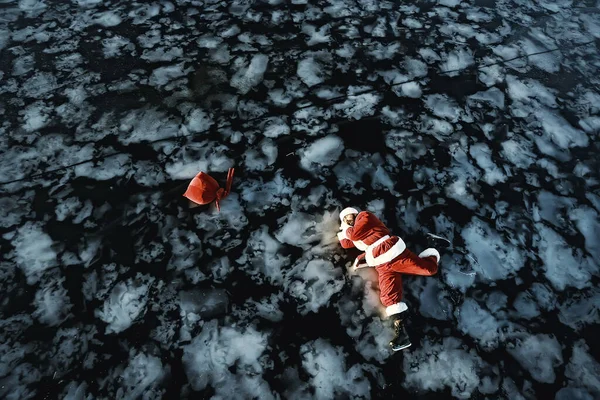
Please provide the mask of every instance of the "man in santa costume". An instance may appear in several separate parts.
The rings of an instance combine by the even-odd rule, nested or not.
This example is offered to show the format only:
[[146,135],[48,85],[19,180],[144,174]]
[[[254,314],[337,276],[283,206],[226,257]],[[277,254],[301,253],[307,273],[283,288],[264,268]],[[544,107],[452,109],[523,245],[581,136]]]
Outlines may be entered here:
[[[403,323],[407,314],[407,306],[402,300],[402,274],[429,276],[437,273],[440,254],[435,248],[429,248],[417,255],[406,248],[404,241],[400,237],[391,235],[389,229],[372,213],[365,211],[360,212],[354,208],[348,207],[340,212],[341,228],[338,237],[343,248],[350,248],[355,247],[365,252],[356,258],[353,268],[375,267],[378,273],[381,303],[386,307],[386,314],[390,317],[395,334],[389,345],[393,351],[399,351],[412,345]],[[431,234],[431,242],[442,244],[444,239]]]

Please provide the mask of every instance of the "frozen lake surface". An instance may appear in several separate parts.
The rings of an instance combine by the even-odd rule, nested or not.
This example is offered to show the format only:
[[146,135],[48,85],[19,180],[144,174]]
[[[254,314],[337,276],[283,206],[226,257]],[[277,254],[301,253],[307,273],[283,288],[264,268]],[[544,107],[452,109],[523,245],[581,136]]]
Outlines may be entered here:
[[[600,1],[454,0],[403,2],[364,0],[264,0],[204,1],[0,0],[0,391],[0,399],[99,399],[456,398],[590,400],[600,398],[600,161]],[[452,239],[453,248],[443,252],[438,276],[404,278],[405,299],[413,314],[407,326],[414,346],[393,355],[386,346],[393,332],[377,312],[377,297],[366,281],[348,271],[355,255],[337,245],[338,212],[347,205],[369,210],[381,217],[415,252],[424,249],[423,234],[430,231]],[[220,214],[211,206],[190,210],[181,195],[190,179],[202,169],[223,183],[229,167],[237,168],[232,194],[221,202]],[[52,174],[30,175],[75,164]],[[558,48],[537,56],[514,58]]]

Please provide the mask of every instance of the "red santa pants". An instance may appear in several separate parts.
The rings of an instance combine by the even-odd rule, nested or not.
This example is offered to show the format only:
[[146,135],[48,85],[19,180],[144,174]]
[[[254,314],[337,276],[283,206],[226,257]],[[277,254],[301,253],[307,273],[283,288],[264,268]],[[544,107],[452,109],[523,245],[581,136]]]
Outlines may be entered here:
[[402,275],[406,274],[426,276],[430,276],[436,274],[438,269],[438,264],[435,256],[421,258],[409,250],[406,249],[392,261],[380,265],[376,267],[379,278],[380,298],[383,305],[387,307],[395,304],[401,302],[402,296]]

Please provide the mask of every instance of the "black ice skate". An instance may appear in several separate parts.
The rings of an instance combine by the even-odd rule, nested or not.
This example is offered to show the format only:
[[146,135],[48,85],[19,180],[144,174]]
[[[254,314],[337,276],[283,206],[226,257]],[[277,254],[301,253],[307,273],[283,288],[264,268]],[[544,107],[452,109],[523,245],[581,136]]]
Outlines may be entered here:
[[403,323],[402,317],[398,314],[395,314],[390,317],[392,321],[392,325],[395,334],[394,338],[390,341],[389,345],[394,352],[402,350],[407,348],[411,346],[410,339]]

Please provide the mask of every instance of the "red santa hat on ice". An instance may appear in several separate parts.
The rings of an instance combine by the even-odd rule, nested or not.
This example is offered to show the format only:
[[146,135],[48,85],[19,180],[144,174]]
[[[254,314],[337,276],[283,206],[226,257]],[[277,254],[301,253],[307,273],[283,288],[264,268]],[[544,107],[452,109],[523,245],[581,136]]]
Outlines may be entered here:
[[351,214],[357,214],[360,212],[356,209],[351,207],[347,207],[341,211],[339,216],[342,223],[343,221],[344,223],[344,217]]
[[208,204],[214,201],[218,210],[220,211],[220,206],[219,201],[226,197],[230,193],[233,179],[234,169],[230,168],[228,172],[227,180],[225,189],[221,188],[215,179],[209,175],[201,171],[193,178],[189,185],[187,191],[182,195],[197,204],[203,205]]

